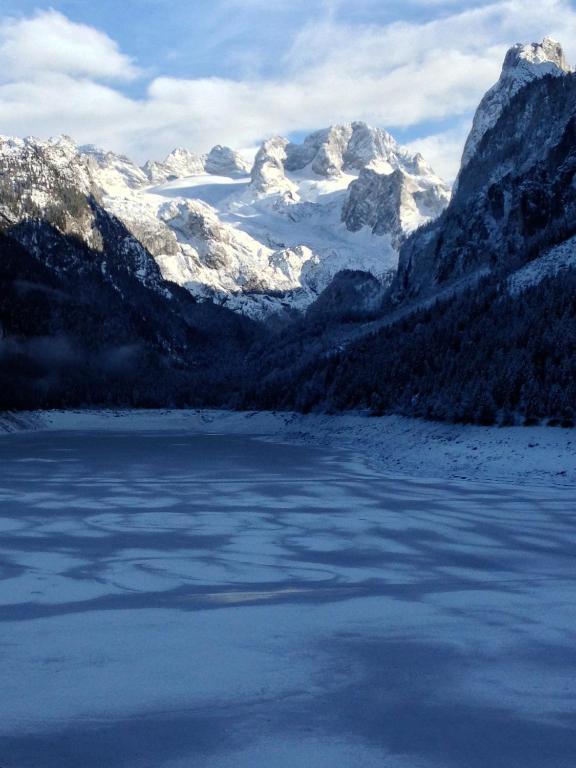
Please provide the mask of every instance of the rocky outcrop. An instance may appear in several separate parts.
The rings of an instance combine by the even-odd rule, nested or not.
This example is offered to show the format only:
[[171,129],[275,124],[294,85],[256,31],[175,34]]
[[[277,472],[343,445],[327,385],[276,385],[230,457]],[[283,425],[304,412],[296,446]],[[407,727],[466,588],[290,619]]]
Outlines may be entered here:
[[205,165],[206,157],[195,153],[183,148],[177,148],[168,155],[163,162],[150,161],[143,166],[143,170],[151,183],[157,184],[174,179],[201,174],[205,172]]
[[307,137],[302,144],[288,143],[286,147],[286,157],[283,164],[286,171],[297,172],[308,168],[316,175],[328,178],[345,173],[356,175],[366,167],[384,173],[390,173],[397,168],[411,174],[433,174],[432,170],[424,163],[421,155],[415,155],[402,148],[389,133],[380,128],[369,126],[361,121],[348,124],[337,125],[314,133]]
[[315,132],[306,138],[302,144],[289,143],[286,147],[286,157],[284,166],[287,171],[296,172],[309,166],[315,174],[326,177],[337,176],[342,172],[344,163],[343,157],[352,135],[352,127],[348,125],[342,125]]
[[229,177],[246,176],[250,173],[250,166],[242,157],[239,153],[234,151],[228,147],[217,145],[209,152],[204,163],[204,168],[206,173],[216,175]]
[[90,248],[101,249],[101,237],[95,224],[94,212],[90,200],[100,200],[100,191],[93,178],[87,158],[79,154],[76,146],[70,138],[63,136],[46,142],[30,138],[24,140],[0,138],[0,226],[5,230],[27,221],[41,220],[53,226],[63,234],[76,236]]
[[422,224],[438,216],[448,204],[449,196],[446,186],[439,182],[413,177],[398,169],[390,174],[381,174],[369,169],[363,169],[356,181],[351,182],[342,213],[342,220],[350,231],[359,231],[364,227],[369,227],[373,234],[378,236],[390,235],[395,247],[399,248],[408,234]]
[[494,127],[503,111],[517,92],[526,85],[534,80],[547,76],[557,77],[568,73],[572,70],[568,65],[561,45],[550,38],[544,38],[543,43],[517,44],[509,50],[505,58],[500,79],[485,95],[476,111],[472,128],[465,145],[462,161],[462,168],[471,160],[480,142],[487,131]]
[[399,268],[394,288],[396,297],[401,299],[430,294],[463,279],[491,271],[505,275],[536,258],[548,248],[576,234],[576,199],[574,192],[576,173],[576,74],[568,73],[561,77],[538,78],[529,82],[512,98],[493,127],[489,129],[460,174],[458,188],[448,208],[439,219],[416,233],[405,243],[400,254]]
[[149,161],[143,166],[142,170],[148,180],[148,183],[159,184],[176,179],[206,174],[231,177],[231,178],[249,175],[250,167],[240,154],[227,147],[217,144],[208,154],[201,155],[184,148],[177,148],[166,157],[163,162]]
[[287,158],[286,149],[289,144],[287,139],[278,136],[267,140],[263,143],[256,155],[254,164],[251,173],[251,185],[254,191],[261,194],[280,193],[291,193],[295,188],[286,177],[284,164]]
[[72,152],[77,153],[87,158],[91,177],[97,178],[100,186],[107,189],[115,188],[119,190],[125,188],[134,190],[139,189],[149,184],[149,179],[145,172],[126,156],[116,154],[112,152],[102,150],[94,146],[89,145],[77,148],[73,145]]

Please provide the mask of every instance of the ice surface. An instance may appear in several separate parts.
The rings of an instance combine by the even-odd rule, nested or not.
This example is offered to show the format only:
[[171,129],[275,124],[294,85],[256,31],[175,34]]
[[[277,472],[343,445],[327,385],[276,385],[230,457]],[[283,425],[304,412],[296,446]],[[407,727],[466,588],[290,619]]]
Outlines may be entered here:
[[574,492],[570,487],[440,479],[411,478],[366,462],[359,450],[262,440],[262,420],[230,414],[231,434],[219,433],[217,416],[167,415],[129,417],[54,415],[52,430],[7,434],[0,439],[0,764],[5,768],[276,768],[352,766],[410,768],[569,768],[576,753],[576,683],[574,679],[576,616]]

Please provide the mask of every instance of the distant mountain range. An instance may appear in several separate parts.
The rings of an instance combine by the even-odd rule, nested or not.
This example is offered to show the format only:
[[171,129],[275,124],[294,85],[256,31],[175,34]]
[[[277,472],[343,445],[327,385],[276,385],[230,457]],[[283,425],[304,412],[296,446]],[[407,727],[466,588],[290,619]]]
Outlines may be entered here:
[[[47,183],[55,173],[64,186],[82,196],[93,196],[106,211],[119,219],[156,260],[164,278],[185,287],[194,297],[211,300],[258,319],[295,309],[306,309],[342,268],[367,270],[386,283],[397,264],[399,246],[411,231],[440,214],[447,204],[450,191],[419,156],[404,151],[385,131],[358,123],[315,132],[299,146],[279,137],[264,142],[251,167],[238,153],[219,145],[204,156],[183,149],[174,150],[163,162],[148,162],[142,169],[128,159],[90,147],[78,147],[65,136],[50,141],[0,139],[0,180],[16,176],[26,192],[27,203],[17,208],[0,203],[12,223],[39,217],[51,219],[50,209],[61,205]],[[66,235],[72,230],[91,245],[90,220],[70,220],[61,228]]]
[[507,54],[499,82],[486,94],[476,113],[453,194],[420,156],[407,152],[385,131],[356,122],[315,132],[299,145],[278,136],[265,141],[250,164],[242,153],[218,145],[204,156],[179,148],[161,162],[150,162],[141,168],[128,159],[90,147],[77,147],[72,140],[0,139],[0,380],[4,407],[98,404],[158,405],[183,404],[294,408],[368,408],[379,414],[389,410],[421,416],[488,423],[547,418],[571,424],[576,403],[576,80],[558,43],[547,38],[540,44],[514,46]]

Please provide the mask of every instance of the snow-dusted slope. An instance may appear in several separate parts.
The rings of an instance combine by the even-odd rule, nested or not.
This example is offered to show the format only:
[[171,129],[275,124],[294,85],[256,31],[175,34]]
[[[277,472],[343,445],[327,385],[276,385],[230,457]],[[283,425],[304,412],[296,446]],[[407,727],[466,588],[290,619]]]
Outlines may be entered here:
[[[138,184],[138,169],[125,158],[92,150],[82,153],[69,137],[63,136],[44,141],[33,138],[19,139],[0,137],[0,233],[8,236],[59,278],[66,274],[74,274],[77,278],[98,271],[104,281],[113,285],[115,290],[122,293],[121,283],[139,284],[168,300],[173,295],[162,276],[158,265],[136,237],[104,210],[102,204],[102,187],[105,181],[117,189],[129,189]],[[133,296],[126,296],[128,304]]]
[[546,76],[560,76],[572,71],[567,64],[561,44],[547,37],[540,43],[518,44],[510,48],[505,58],[500,79],[484,96],[476,112],[471,130],[463,152],[462,167],[466,166],[474,154],[482,138],[488,130],[492,128],[512,98],[520,89],[533,80]]
[[576,237],[572,237],[564,242],[548,250],[543,254],[512,274],[508,279],[509,290],[514,295],[518,295],[531,286],[537,285],[547,277],[555,277],[570,269],[576,269]]
[[[142,169],[125,167],[128,161],[84,148],[94,170],[94,180],[103,192],[103,202],[154,255],[165,277],[188,288],[195,296],[212,299],[257,318],[286,309],[305,309],[341,269],[364,269],[386,283],[397,264],[398,247],[409,232],[442,212],[449,199],[449,189],[420,158],[405,151],[384,131],[356,123],[316,132],[299,145],[278,137],[266,141],[258,152],[250,177],[239,154],[217,146],[205,157],[182,150],[175,151],[162,163],[149,163]],[[367,173],[375,183],[365,186]]]
[[208,174],[233,176],[231,177],[246,175],[250,170],[249,166],[240,154],[227,147],[216,145],[208,154],[202,155],[197,154],[185,148],[178,148],[172,151],[162,162],[150,161],[145,164],[142,170],[149,184],[157,184],[183,177]]
[[78,236],[91,248],[102,247],[91,199],[119,219],[156,260],[165,278],[185,287],[197,298],[211,299],[250,316],[261,318],[275,312],[307,308],[340,270],[366,270],[386,285],[397,266],[399,246],[411,231],[441,213],[449,201],[449,189],[420,158],[402,149],[387,132],[356,122],[316,132],[299,145],[278,137],[264,142],[249,173],[245,158],[227,147],[217,146],[204,156],[182,149],[175,150],[162,163],[152,162],[140,168],[128,158],[90,146],[77,147],[68,136],[50,140],[0,138],[0,213],[5,226],[14,226],[28,219],[46,221],[64,233]]
[[[574,130],[576,115],[576,74],[566,65],[561,46],[546,38],[543,43],[512,47],[507,54],[501,80],[482,100],[467,147],[471,156],[460,172],[457,185],[448,208],[437,221],[412,236],[402,247],[393,291],[398,300],[428,297],[451,286],[465,284],[488,271],[511,274],[520,270],[518,280],[538,277],[545,265],[552,267],[555,260],[562,264],[568,246],[550,249],[573,236],[576,226],[576,202],[574,192],[576,161]],[[479,127],[486,131],[479,141]]]
[[[102,247],[102,238],[95,221],[94,211],[89,203],[90,198],[97,197],[99,191],[91,173],[92,165],[79,152],[73,141],[69,137],[64,136],[44,141],[32,138],[20,139],[0,136],[0,229],[10,230],[29,220],[43,221],[53,226],[65,235],[72,235],[83,241],[88,247],[98,250]],[[118,168],[116,175],[121,174]]]

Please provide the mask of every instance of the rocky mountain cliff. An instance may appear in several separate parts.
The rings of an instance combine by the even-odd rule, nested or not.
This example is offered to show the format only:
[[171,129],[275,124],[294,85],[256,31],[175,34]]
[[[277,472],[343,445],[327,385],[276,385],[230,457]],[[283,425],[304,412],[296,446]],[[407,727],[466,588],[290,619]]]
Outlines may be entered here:
[[[244,160],[230,149],[216,146],[206,157],[183,150],[174,151],[162,164],[152,163],[140,169],[128,160],[82,147],[95,170],[92,181],[100,189],[104,208],[119,218],[153,255],[166,278],[187,288],[196,298],[209,299],[256,318],[307,308],[341,269],[365,269],[386,285],[396,267],[400,243],[418,226],[439,215],[449,200],[449,190],[419,156],[406,152],[385,132],[358,122],[315,132],[300,145],[279,137],[265,141],[256,156],[249,177]],[[364,174],[369,172],[376,182],[368,185]]]
[[[453,421],[512,424],[542,421],[574,427],[576,410],[576,81],[558,45],[546,39],[541,45],[514,46],[507,56],[502,78],[481,103],[452,200],[442,215],[416,231],[401,247],[398,273],[385,297],[362,273],[342,273],[310,308],[304,322],[278,334],[265,349],[251,353],[244,405],[305,410],[363,408],[378,414],[388,412]],[[362,186],[358,199],[349,194],[348,218],[375,228],[390,225],[389,219],[380,224],[378,200],[403,195],[404,178],[396,171],[382,179],[366,168],[350,189]],[[486,108],[498,104],[499,115]]]
[[573,71],[567,63],[561,44],[550,38],[544,38],[543,43],[517,44],[508,50],[499,80],[484,96],[476,112],[471,130],[465,145],[462,161],[463,167],[468,163],[475,153],[485,133],[495,126],[500,116],[511,100],[525,85],[537,79],[548,76],[558,77]]
[[[487,423],[549,418],[571,424],[576,406],[576,81],[558,45],[546,39],[542,44],[511,48],[500,80],[480,105],[453,197],[420,156],[407,153],[385,132],[357,122],[316,132],[298,145],[278,136],[263,143],[250,170],[233,151],[220,147],[201,157],[184,150],[174,152],[164,163],[140,168],[128,159],[89,147],[77,147],[68,137],[47,141],[0,138],[0,386],[4,407],[94,403],[165,404],[169,402],[267,408],[369,408],[376,413],[392,410],[413,415]],[[260,325],[241,314],[271,321]],[[270,320],[283,311],[282,324]]]
[[178,148],[172,151],[162,162],[154,161],[148,161],[142,168],[145,178],[144,183],[159,184],[185,177],[206,174],[234,177],[245,176],[249,173],[250,167],[240,154],[227,147],[217,145],[207,154],[201,155],[184,148]]
[[[561,48],[548,40],[541,46],[514,47],[506,58],[502,82],[509,83],[509,67],[519,60],[522,71],[534,72],[533,65],[542,76],[530,77],[509,100],[492,127],[487,129],[471,155],[467,156],[459,176],[457,189],[448,208],[437,220],[413,235],[402,248],[394,289],[397,300],[429,295],[459,281],[473,279],[488,273],[508,273],[537,258],[549,248],[576,233],[576,198],[574,192],[574,179],[576,171],[576,77],[566,65]],[[524,64],[526,51],[540,57],[536,63]],[[488,93],[497,93],[501,83]]]
[[90,146],[77,147],[67,136],[43,142],[34,138],[0,140],[0,174],[5,182],[0,194],[0,212],[13,224],[23,217],[37,218],[55,225],[65,234],[76,234],[90,247],[99,247],[92,211],[85,201],[90,198],[121,222],[156,261],[164,278],[185,288],[198,300],[209,300],[255,318],[264,319],[274,314],[305,310],[342,269],[366,270],[386,286],[397,265],[399,247],[411,231],[440,214],[449,200],[449,190],[420,157],[403,150],[387,132],[358,122],[316,132],[299,145],[277,137],[264,142],[251,168],[239,153],[219,145],[203,156],[183,148],[174,150],[163,162],[150,162],[141,168],[128,158]]
[[[91,403],[162,404],[171,399],[185,402],[229,394],[232,371],[236,370],[257,329],[249,321],[211,303],[199,304],[188,291],[166,281],[153,257],[125,226],[102,206],[102,195],[94,176],[95,157],[81,153],[69,139],[49,141],[1,139],[0,151],[0,408],[53,406]],[[115,172],[132,177],[118,159],[114,159]]]

